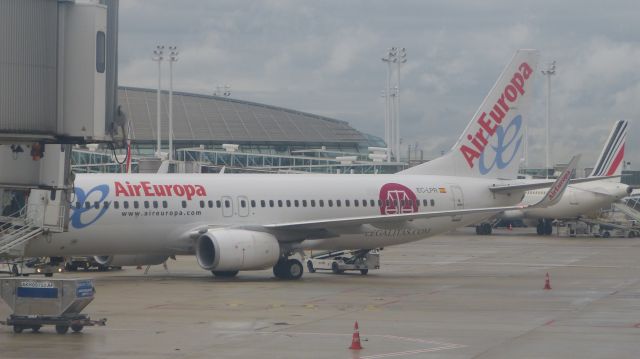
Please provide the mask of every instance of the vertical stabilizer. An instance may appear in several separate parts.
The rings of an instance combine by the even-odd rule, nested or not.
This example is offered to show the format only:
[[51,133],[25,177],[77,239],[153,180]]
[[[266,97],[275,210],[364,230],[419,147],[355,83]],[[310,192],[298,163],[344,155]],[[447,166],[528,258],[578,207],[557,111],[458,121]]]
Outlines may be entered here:
[[516,178],[524,145],[524,132],[529,116],[532,99],[533,81],[538,60],[538,50],[518,50],[504,70],[459,139],[450,151],[441,157],[421,165],[410,168],[399,173],[406,174],[422,174],[511,179]]
[[628,126],[628,121],[618,120],[614,125],[602,151],[595,165],[590,177],[608,176],[619,175],[622,173],[622,167],[624,159],[624,150]]

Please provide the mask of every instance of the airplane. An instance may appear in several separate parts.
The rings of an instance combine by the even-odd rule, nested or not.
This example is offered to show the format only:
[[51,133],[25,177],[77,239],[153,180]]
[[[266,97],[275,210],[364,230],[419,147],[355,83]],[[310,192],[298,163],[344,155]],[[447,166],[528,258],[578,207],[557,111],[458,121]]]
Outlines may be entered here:
[[[523,207],[520,202],[528,186],[510,187],[517,175],[525,125],[533,91],[532,84],[538,57],[537,50],[519,50],[512,58],[452,149],[440,158],[391,175],[227,174],[223,175],[187,174],[78,174],[75,180],[75,197],[71,202],[69,231],[64,233],[48,233],[28,241],[24,249],[24,256],[104,255],[95,257],[101,264],[115,266],[160,264],[173,254],[194,254],[199,266],[217,276],[232,277],[240,271],[272,268],[275,276],[282,279],[299,279],[303,273],[302,262],[292,257],[306,249],[370,249],[411,242],[478,222],[496,213]],[[548,206],[560,200],[577,161],[575,157],[568,168],[536,206]]]
[[[534,208],[506,211],[497,215],[496,218],[511,220],[523,220],[526,224],[536,225],[537,235],[550,235],[553,229],[552,225],[553,219],[577,219],[586,214],[592,213],[602,208],[609,207],[615,202],[630,195],[633,187],[620,183],[620,177],[622,170],[624,158],[624,150],[628,127],[628,121],[620,120],[615,122],[602,150],[589,177],[592,181],[585,182],[575,181],[570,184],[562,198],[556,204],[543,208]],[[526,192],[522,204],[533,204],[539,201],[545,194],[546,190],[534,189]],[[482,235],[491,233],[491,224],[486,222],[476,226],[476,233]]]

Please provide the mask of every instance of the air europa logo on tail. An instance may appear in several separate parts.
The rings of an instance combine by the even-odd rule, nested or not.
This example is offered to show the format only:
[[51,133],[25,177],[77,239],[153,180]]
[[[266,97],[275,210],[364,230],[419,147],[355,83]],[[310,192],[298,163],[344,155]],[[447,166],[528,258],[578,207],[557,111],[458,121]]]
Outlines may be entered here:
[[182,197],[186,196],[189,201],[191,199],[195,196],[206,196],[206,189],[201,185],[197,185],[187,184],[183,185],[177,184],[172,185],[164,184],[152,184],[148,181],[142,181],[137,184],[135,183],[131,183],[127,181],[123,183],[117,181],[114,182],[115,188],[115,195],[128,197],[133,196],[163,197],[168,196],[173,196]]
[[[461,145],[459,149],[467,162],[470,168],[474,168],[474,161],[482,156],[491,138],[497,133],[502,136],[499,144],[500,148],[495,147],[497,157],[498,151],[503,152],[504,148],[512,143],[513,139],[505,144],[504,137],[506,130],[502,130],[501,125],[510,108],[510,104],[516,102],[518,97],[525,94],[524,86],[526,82],[531,76],[533,72],[528,63],[524,62],[518,66],[518,72],[514,73],[511,80],[493,106],[489,114],[482,112],[476,121],[479,127],[475,134],[469,133],[467,137],[468,142]],[[507,166],[510,160],[505,162],[496,158],[495,162],[499,162],[498,167]],[[489,166],[489,169],[481,169],[484,175],[494,166]],[[521,126],[517,126],[518,131]]]

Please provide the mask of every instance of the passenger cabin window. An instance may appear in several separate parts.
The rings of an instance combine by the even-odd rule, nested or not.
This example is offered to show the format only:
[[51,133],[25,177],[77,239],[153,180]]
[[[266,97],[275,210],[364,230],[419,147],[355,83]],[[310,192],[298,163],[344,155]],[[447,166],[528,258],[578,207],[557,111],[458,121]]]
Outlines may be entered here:
[[275,203],[274,205],[274,200],[269,200],[269,205],[270,207],[274,207]]
[[129,203],[128,201],[124,201],[123,203],[123,207],[126,209],[130,208],[129,207]]
[[349,200],[345,200],[345,205],[346,207],[350,207],[350,201]]
[[302,205],[303,207],[307,207],[307,200],[302,200]]
[[205,207],[205,203],[202,199],[200,202],[199,200],[200,207],[203,208]]
[[95,209],[99,209],[100,205],[100,202],[99,201],[95,201],[94,203],[94,207]]
[[229,200],[225,200],[224,202],[225,208],[230,208],[231,206],[231,204]]
[[105,208],[109,208],[110,202],[106,201],[104,202],[103,203],[103,207]]
[[294,200],[294,205],[295,207],[299,207],[299,201],[298,200]]
[[168,204],[167,201],[163,201],[162,204],[163,208],[166,208],[164,209],[168,208]]
[[158,202],[159,201],[153,201],[153,208],[157,209],[159,205]]
[[135,209],[138,209],[139,207],[139,203],[138,201],[134,201],[133,204]]
[[428,206],[428,200],[427,199],[423,199],[423,206],[426,206],[424,207]]
[[256,207],[256,202],[255,200],[251,200],[251,207],[254,208]]
[[286,200],[286,205],[287,207],[291,207],[291,201],[290,200]]
[[208,200],[207,205],[208,203],[208,208],[213,208],[214,204],[213,206],[213,202],[212,200]]
[[216,201],[216,206],[217,208],[221,208],[221,201],[219,200]]
[[181,204],[182,204],[182,208],[187,208],[187,201],[183,200]]
[[319,200],[319,207],[324,207],[324,201],[323,200]]
[[116,209],[119,209],[119,203],[118,201],[114,201],[113,203],[113,207]]
[[240,206],[243,208],[246,208],[246,202],[245,200],[241,200],[240,202]]
[[85,201],[85,209],[90,209],[91,207],[91,203],[87,201],[86,203]]
[[355,199],[354,201],[354,205],[355,207],[359,207],[359,200]]
[[375,207],[375,200],[371,199],[370,202],[370,207]]
[[430,202],[431,206],[435,206],[435,203],[434,199],[431,199]]
[[265,200],[261,200],[260,203],[262,208],[266,207],[266,203]]
[[282,200],[278,200],[278,207],[283,207],[283,201]]
[[329,207],[333,207],[333,200],[328,200],[328,205]]
[[311,207],[315,207],[316,205],[316,201],[314,200],[310,200]]
[[149,201],[144,201],[144,206],[147,210],[150,206],[150,205]]

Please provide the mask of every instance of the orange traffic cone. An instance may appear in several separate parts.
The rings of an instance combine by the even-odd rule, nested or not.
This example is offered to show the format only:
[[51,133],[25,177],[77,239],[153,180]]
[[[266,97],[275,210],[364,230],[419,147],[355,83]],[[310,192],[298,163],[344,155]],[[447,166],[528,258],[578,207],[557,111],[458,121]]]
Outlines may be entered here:
[[352,341],[351,345],[348,349],[356,350],[360,350],[364,348],[362,348],[360,339],[359,332],[358,322],[356,320],[354,327],[354,332],[352,336]]
[[546,273],[545,279],[545,283],[544,290],[550,290],[552,289],[550,285],[550,277],[548,273]]

